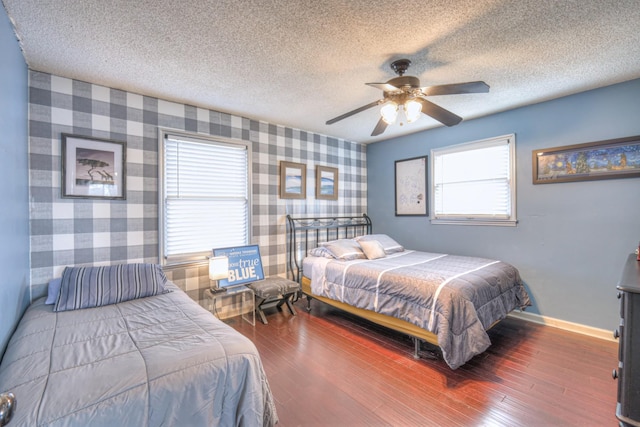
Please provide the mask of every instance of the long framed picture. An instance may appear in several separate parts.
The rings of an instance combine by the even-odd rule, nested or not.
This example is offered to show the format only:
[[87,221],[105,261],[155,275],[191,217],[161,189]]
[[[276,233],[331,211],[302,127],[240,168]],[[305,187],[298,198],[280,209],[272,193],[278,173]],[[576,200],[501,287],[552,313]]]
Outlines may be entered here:
[[285,161],[280,161],[280,198],[287,199],[306,199],[306,165],[304,164]]
[[317,166],[316,171],[316,199],[333,200],[338,200],[338,191],[339,177],[337,168],[322,166]]
[[532,151],[533,173],[533,184],[539,184],[621,178],[640,177],[640,136],[634,136],[625,138],[614,139],[567,146],[536,150]]
[[424,216],[428,215],[427,183],[427,155],[413,158],[395,161],[395,216]]
[[122,142],[104,139],[66,134],[62,134],[62,198],[126,199],[126,179],[125,175],[126,155],[126,144]]

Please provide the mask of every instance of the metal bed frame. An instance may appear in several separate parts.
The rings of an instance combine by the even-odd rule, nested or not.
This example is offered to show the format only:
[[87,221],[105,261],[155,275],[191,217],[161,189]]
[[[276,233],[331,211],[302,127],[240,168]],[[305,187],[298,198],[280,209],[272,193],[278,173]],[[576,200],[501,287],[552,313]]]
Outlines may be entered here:
[[[335,239],[351,238],[361,235],[372,233],[372,223],[370,218],[366,213],[361,216],[312,217],[294,218],[290,215],[287,215],[288,227],[287,231],[288,235],[288,269],[291,273],[294,281],[301,283],[302,275],[302,269],[301,260],[307,255],[309,250],[317,247],[319,243]],[[298,254],[305,254],[299,259]]]
[[[288,269],[294,280],[302,285],[303,276],[302,259],[307,255],[309,250],[317,247],[320,243],[336,239],[351,238],[366,234],[372,234],[372,221],[366,213],[361,216],[311,217],[295,218],[287,214],[287,242]],[[426,350],[426,357],[432,359],[439,359],[440,357],[437,351],[437,341],[434,335],[426,339],[422,333],[417,331],[418,327],[412,325],[415,336],[406,329],[399,329],[388,323],[364,316],[366,319],[410,336],[414,343],[414,358],[419,359],[420,346],[423,341],[435,346],[435,350]],[[300,291],[305,294],[307,299],[307,311],[311,310],[311,299],[314,298],[338,308],[353,313],[342,303],[337,303],[323,297],[313,296]],[[427,330],[423,332],[431,335]],[[383,315],[379,317],[388,317]]]

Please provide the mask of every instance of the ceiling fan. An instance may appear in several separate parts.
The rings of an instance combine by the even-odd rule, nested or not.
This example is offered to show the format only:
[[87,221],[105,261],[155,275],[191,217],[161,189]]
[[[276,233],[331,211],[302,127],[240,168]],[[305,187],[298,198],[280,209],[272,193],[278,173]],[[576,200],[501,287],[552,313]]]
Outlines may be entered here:
[[383,98],[336,117],[325,123],[329,125],[378,105],[384,104],[381,110],[381,117],[370,136],[376,136],[384,132],[387,126],[395,122],[400,106],[403,110],[408,124],[418,119],[422,112],[447,126],[453,126],[462,121],[461,117],[429,101],[424,97],[440,95],[477,93],[489,93],[489,87],[484,81],[479,81],[423,87],[420,87],[420,82],[417,77],[404,75],[411,63],[409,59],[400,59],[389,64],[398,76],[384,83],[365,83],[383,91]]

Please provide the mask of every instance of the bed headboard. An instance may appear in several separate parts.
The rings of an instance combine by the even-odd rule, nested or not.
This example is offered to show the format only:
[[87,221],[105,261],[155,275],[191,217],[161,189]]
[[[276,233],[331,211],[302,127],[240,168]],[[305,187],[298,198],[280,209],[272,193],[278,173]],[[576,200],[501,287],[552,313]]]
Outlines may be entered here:
[[365,213],[360,216],[304,217],[298,218],[287,215],[287,245],[288,269],[293,276],[293,280],[300,282],[302,275],[302,260],[308,253],[312,249],[327,241],[338,239],[345,239],[372,233],[372,221]]

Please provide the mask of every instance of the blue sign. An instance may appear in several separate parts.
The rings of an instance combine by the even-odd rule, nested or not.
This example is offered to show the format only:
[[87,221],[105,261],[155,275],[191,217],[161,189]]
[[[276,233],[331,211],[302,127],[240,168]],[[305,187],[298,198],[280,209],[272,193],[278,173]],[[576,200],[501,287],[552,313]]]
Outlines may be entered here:
[[213,249],[213,256],[226,256],[229,260],[229,278],[220,280],[218,284],[219,287],[227,287],[240,285],[265,279],[262,266],[261,258],[258,245],[252,245],[248,246],[224,248]]

